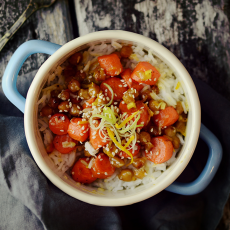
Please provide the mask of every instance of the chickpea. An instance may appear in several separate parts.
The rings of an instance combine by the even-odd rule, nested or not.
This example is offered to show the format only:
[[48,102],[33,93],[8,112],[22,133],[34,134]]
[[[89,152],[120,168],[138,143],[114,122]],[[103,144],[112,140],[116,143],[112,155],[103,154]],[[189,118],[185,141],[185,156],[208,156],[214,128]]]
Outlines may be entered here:
[[187,116],[183,111],[183,113],[179,115],[179,119],[178,120],[183,122],[187,122]]
[[135,89],[131,88],[132,89],[128,89],[127,92],[134,95],[135,99],[136,98],[139,96],[139,92]]
[[180,132],[183,136],[185,134],[186,128],[186,123],[181,121],[177,121],[175,124],[175,125],[177,132]]
[[88,89],[80,89],[78,92],[78,96],[82,99],[86,99],[86,100],[90,99],[90,95],[88,93]]
[[172,126],[168,126],[168,127],[164,129],[164,134],[170,137],[174,137],[176,134],[176,128]]
[[52,91],[51,92],[51,97],[58,97],[58,96],[61,92],[62,91],[57,89]]
[[119,179],[124,181],[128,181],[126,182],[131,181],[135,178],[133,178],[134,176],[133,171],[129,169],[125,169],[121,170],[121,171],[118,176]]
[[60,111],[67,112],[71,109],[70,108],[69,101],[65,101],[61,102],[58,106],[58,108]]
[[124,160],[116,156],[112,158],[110,158],[110,160],[111,164],[117,168],[119,168],[125,165],[125,164]]
[[159,101],[151,100],[149,102],[149,107],[153,112],[157,112],[157,111],[165,109],[166,105],[167,106],[166,102],[165,102],[162,100]]
[[59,95],[58,94],[58,98],[59,98],[64,101],[68,100],[70,97],[70,95],[68,91],[64,90],[63,89]]
[[149,151],[148,152],[154,147],[152,143],[151,142],[147,142],[145,145],[145,150]]
[[144,131],[142,131],[141,133],[140,131],[139,138],[140,142],[142,145],[146,144],[146,143],[151,141],[151,138],[149,133]]
[[149,125],[151,126],[148,126],[148,131],[151,135],[156,136],[162,135],[161,134],[161,128],[153,125]]
[[134,176],[138,178],[139,179],[143,179],[145,177],[146,173],[144,169],[145,168],[141,168],[139,169],[135,169],[134,172]]
[[57,108],[60,102],[60,99],[56,97],[51,97],[48,103],[48,105],[52,108]]
[[150,90],[146,90],[143,92],[141,92],[141,95],[142,99],[144,102],[152,99],[151,94],[150,96],[151,92]]
[[71,55],[69,59],[68,60],[70,64],[75,65],[76,65],[81,62],[83,57],[82,53],[76,53],[72,55]]
[[123,96],[122,98],[126,104],[133,103],[135,103],[135,96],[132,94],[128,93],[128,91],[126,91]]
[[91,155],[88,151],[84,149],[84,155],[87,157],[91,157]]
[[62,73],[66,79],[66,77],[71,77],[72,75],[72,77],[76,74],[76,70],[75,66],[71,65],[67,66],[66,67],[63,71]]
[[133,159],[133,163],[132,163],[134,167],[138,169],[144,166],[145,162],[146,162],[146,158],[144,157],[140,157],[142,158],[135,158]]
[[103,81],[106,80],[106,74],[103,68],[100,67],[100,65],[96,67],[93,73],[93,77],[94,75],[95,80],[99,81]]
[[178,149],[180,146],[180,140],[177,136],[173,136],[175,137],[172,137],[172,142],[174,149]]
[[132,48],[130,47],[132,46],[124,46],[121,48],[120,55],[121,53],[121,57],[128,58],[133,52]]
[[115,144],[111,141],[110,143],[103,147],[103,152],[109,156],[112,157],[114,157],[116,153],[118,153],[119,150],[117,148]]
[[159,103],[158,102],[154,100],[150,100],[148,104],[148,105],[151,111],[152,110],[154,112],[159,110]]
[[40,116],[45,117],[43,116],[47,117],[51,115],[52,115],[53,111],[54,110],[47,105],[45,106],[41,109]]
[[74,79],[78,81],[79,82],[83,82],[86,78],[86,76],[85,71],[84,73],[81,69],[80,71],[77,71],[74,77]]
[[156,93],[154,94],[159,94],[159,89],[157,85],[154,85],[150,88]]
[[179,101],[178,101],[176,106],[176,110],[179,115],[183,113],[184,109],[183,111],[182,103]]
[[68,89],[73,93],[74,93],[80,90],[80,84],[77,80],[73,79],[68,83]]
[[82,111],[82,109],[79,105],[75,104],[72,104],[72,108],[71,106],[69,113],[73,116],[79,116],[81,111]]
[[94,83],[92,83],[88,90],[90,92],[88,92],[91,97],[96,97],[97,95],[97,93],[98,95],[100,91],[100,87]]

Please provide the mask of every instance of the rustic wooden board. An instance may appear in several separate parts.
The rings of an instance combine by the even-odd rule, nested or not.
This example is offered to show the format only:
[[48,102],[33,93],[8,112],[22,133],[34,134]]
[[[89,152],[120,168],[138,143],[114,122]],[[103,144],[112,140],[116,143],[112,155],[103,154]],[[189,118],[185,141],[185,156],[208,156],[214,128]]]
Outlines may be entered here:
[[[6,45],[0,53],[0,79],[2,78],[5,68],[11,57],[17,48],[19,46],[26,41],[33,39],[45,40],[62,45],[69,41],[73,39],[72,26],[69,14],[68,0],[58,0],[50,7],[41,9],[34,13],[25,23]],[[21,14],[26,8],[30,0],[20,0],[16,1],[4,0],[0,0],[0,37],[2,37],[5,33],[14,23]],[[27,59],[23,65],[19,75],[27,73],[39,68],[43,62],[47,59],[48,55],[40,54],[34,54]]]
[[138,0],[131,0],[127,1],[121,0],[108,1],[98,0],[75,0],[75,5],[79,29],[79,34],[82,35],[95,31],[111,29],[119,29],[139,33],[151,38],[162,44],[174,53],[181,61],[185,66],[191,75],[195,76],[205,81],[223,95],[230,100],[230,31],[229,33],[230,5],[229,0],[146,0],[142,1]]

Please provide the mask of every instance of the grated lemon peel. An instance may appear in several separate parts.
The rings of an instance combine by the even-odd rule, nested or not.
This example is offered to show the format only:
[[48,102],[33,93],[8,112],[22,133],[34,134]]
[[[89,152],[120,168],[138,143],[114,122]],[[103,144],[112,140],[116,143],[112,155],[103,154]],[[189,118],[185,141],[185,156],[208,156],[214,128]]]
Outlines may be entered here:
[[125,127],[126,122],[127,123],[137,115],[140,111],[138,109],[138,111],[134,113],[124,120],[120,125],[116,124],[115,126],[117,129],[121,129],[124,125]]
[[133,162],[133,155],[124,147],[127,145],[123,146],[119,143],[117,141],[114,137],[114,135],[113,131],[112,131],[107,127],[106,126],[107,130],[109,136],[116,146],[126,153],[131,157],[131,162],[128,164],[132,164]]

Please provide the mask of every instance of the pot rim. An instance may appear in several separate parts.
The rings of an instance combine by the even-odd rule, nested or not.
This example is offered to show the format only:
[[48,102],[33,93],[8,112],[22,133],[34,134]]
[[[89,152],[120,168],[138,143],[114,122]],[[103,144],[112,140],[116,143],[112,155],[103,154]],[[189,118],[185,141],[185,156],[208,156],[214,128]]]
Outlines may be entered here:
[[[101,206],[120,206],[132,204],[146,199],[155,195],[163,190],[171,184],[183,171],[191,159],[197,143],[199,135],[201,122],[201,112],[199,98],[194,84],[188,72],[178,59],[167,49],[155,41],[151,39],[135,33],[117,30],[108,31],[103,31],[91,33],[73,40],[65,44],[46,60],[37,73],[29,89],[26,100],[24,120],[26,137],[30,149],[36,163],[50,181],[64,192],[75,198],[88,203]],[[183,77],[183,87],[186,92],[189,102],[189,114],[191,123],[190,126],[189,138],[186,139],[186,150],[185,147],[176,164],[176,167],[169,168],[171,172],[164,179],[155,185],[139,193],[121,198],[110,198],[99,196],[93,196],[77,189],[71,186],[63,180],[49,168],[40,152],[36,139],[35,131],[34,119],[37,119],[34,115],[34,110],[36,102],[38,91],[44,79],[56,63],[63,57],[69,54],[74,49],[87,43],[106,39],[125,40],[136,43],[142,44],[155,52],[154,54],[164,61],[170,68],[173,67],[181,81]]]

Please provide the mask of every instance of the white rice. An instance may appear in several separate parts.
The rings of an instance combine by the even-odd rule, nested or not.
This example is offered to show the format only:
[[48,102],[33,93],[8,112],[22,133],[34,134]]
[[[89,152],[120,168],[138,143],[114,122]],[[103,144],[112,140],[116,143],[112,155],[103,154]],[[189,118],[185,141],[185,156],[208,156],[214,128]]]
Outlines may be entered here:
[[[188,104],[182,87],[179,81],[174,74],[165,63],[155,56],[154,56],[150,50],[143,50],[143,46],[132,46],[133,52],[129,59],[125,59],[125,68],[129,68],[134,69],[138,62],[142,61],[146,61],[148,62],[157,68],[161,75],[157,83],[159,90],[159,94],[157,95],[153,92],[151,95],[153,99],[158,100],[162,99],[169,105],[175,107],[178,100],[181,101],[185,113],[188,113]],[[175,162],[177,154],[181,148],[175,150],[171,159],[164,163],[160,164],[155,164],[151,161],[147,161],[144,167],[147,175],[142,179],[138,179],[131,182],[126,182],[119,179],[117,175],[124,168],[117,169],[111,177],[104,180],[99,179],[89,185],[91,186],[101,188],[115,192],[120,190],[129,189],[134,189],[138,186],[153,183]],[[88,50],[83,52],[83,61],[84,67],[83,71],[88,72],[91,64],[95,62],[98,56],[109,54],[115,51],[119,51],[121,49],[122,45],[115,41],[110,44],[106,44],[103,42],[99,45],[91,45]],[[40,99],[37,103],[39,110],[47,103],[50,98],[51,91],[57,88],[57,83],[61,86],[64,82],[64,78],[62,75],[63,68],[61,64],[48,78],[46,88],[42,90]],[[74,151],[70,154],[62,154],[55,149],[49,156],[60,172],[65,173],[73,164],[81,153],[77,153]],[[39,130],[43,133],[44,145],[46,146],[53,141],[53,135],[48,126],[48,119],[38,116]],[[184,143],[184,137],[178,133],[177,136],[180,140],[182,146]],[[143,90],[149,89],[151,87],[145,84]],[[128,168],[134,169],[131,164]],[[90,165],[91,166],[93,162],[92,158]]]

